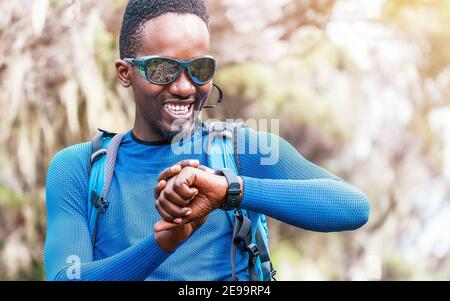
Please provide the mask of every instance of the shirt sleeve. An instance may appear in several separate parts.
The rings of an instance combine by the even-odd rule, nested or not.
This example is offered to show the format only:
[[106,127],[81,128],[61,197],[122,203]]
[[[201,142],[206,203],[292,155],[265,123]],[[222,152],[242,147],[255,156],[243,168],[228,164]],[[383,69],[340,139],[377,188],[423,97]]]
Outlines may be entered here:
[[58,153],[53,159],[48,170],[46,186],[47,228],[44,250],[44,257],[47,280],[143,280],[173,253],[162,250],[155,240],[153,234],[140,242],[111,257],[95,261],[93,259],[93,250],[87,220],[87,192],[88,188],[87,161],[90,144],[86,143],[73,146]]
[[364,225],[368,220],[370,212],[370,204],[366,195],[356,187],[324,169],[308,161],[291,145],[279,136],[263,132],[257,132],[248,128],[244,130],[245,148],[239,149],[239,158],[244,185],[241,208],[261,213],[286,223],[308,230],[326,232],[353,230]]

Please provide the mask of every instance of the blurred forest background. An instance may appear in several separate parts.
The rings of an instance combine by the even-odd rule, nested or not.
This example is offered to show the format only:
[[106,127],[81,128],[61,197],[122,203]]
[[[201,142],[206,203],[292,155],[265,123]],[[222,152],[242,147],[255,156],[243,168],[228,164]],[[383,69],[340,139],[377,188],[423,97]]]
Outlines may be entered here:
[[[368,224],[357,232],[325,234],[305,231],[270,220],[271,249],[279,280],[450,280],[450,236],[447,232],[450,226],[450,101],[450,1],[440,0],[248,0],[244,1],[210,0],[208,4],[212,18],[212,52],[221,64],[215,81],[225,90],[226,104],[217,110],[206,112],[209,118],[279,118],[281,134],[307,158],[359,186],[371,198],[372,214]],[[126,0],[0,0],[0,202],[0,280],[44,280],[42,248],[45,235],[45,176],[50,159],[61,148],[90,139],[98,127],[118,131],[131,129],[134,112],[133,96],[118,84],[113,63],[118,56],[118,35]]]

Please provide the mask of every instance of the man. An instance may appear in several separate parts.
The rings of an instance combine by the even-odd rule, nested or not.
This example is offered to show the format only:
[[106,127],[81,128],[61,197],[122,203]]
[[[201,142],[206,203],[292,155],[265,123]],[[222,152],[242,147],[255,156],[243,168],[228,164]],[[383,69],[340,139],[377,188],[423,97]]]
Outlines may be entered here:
[[[231,279],[230,250],[232,231],[226,212],[220,209],[226,200],[228,184],[226,177],[207,170],[207,155],[203,152],[191,154],[178,154],[173,151],[172,142],[181,132],[172,126],[176,120],[184,120],[181,133],[189,133],[186,143],[196,143],[196,137],[202,133],[196,122],[194,112],[201,110],[212,88],[215,61],[209,54],[209,16],[204,2],[200,0],[130,0],[126,9],[120,36],[120,59],[116,63],[118,77],[123,87],[132,87],[136,104],[134,128],[125,135],[119,149],[113,178],[108,196],[109,206],[99,219],[94,249],[88,227],[88,180],[87,164],[92,144],[84,143],[69,147],[56,154],[49,167],[47,179],[47,204],[48,222],[45,246],[45,263],[47,280],[227,280]],[[251,149],[264,138],[280,145],[276,164],[261,165],[262,152],[239,154],[242,173],[238,179],[242,191],[239,197],[238,207],[263,214],[298,227],[316,231],[339,231],[356,229],[366,223],[369,215],[369,205],[366,196],[355,187],[304,159],[289,143],[275,135],[245,129],[247,149]],[[241,249],[236,256],[236,272],[240,280],[249,280],[247,256]],[[78,262],[78,273],[72,274],[68,271]]]

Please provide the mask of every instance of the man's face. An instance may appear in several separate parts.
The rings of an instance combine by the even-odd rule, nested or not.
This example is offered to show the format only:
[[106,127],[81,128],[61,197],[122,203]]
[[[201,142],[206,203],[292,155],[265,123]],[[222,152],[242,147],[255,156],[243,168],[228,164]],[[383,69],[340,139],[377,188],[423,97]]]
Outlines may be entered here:
[[[187,129],[191,128],[194,123],[194,112],[201,109],[212,88],[212,83],[201,85],[195,84],[189,77],[185,69],[171,85],[161,86],[150,83],[141,76],[137,68],[130,65],[130,77],[136,103],[136,117],[135,130],[138,126],[142,130],[153,131],[156,137],[169,141],[179,132],[175,120],[187,120],[183,127]],[[141,46],[137,53],[136,58],[151,55],[158,55],[183,60],[188,60],[209,54],[209,34],[206,24],[197,16],[190,14],[181,15],[170,13],[148,21],[143,25]],[[172,113],[168,107],[177,106],[189,106],[188,113],[181,115]]]

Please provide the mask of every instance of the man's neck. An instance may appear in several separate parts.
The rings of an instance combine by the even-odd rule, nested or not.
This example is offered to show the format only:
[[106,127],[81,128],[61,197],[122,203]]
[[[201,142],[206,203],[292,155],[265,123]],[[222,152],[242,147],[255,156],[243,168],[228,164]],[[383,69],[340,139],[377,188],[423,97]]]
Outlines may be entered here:
[[[151,144],[163,144],[170,143],[172,142],[168,140],[156,132],[153,128],[147,129],[149,127],[142,127],[138,126],[135,122],[135,124],[132,130],[132,136],[138,140],[142,142],[148,143]],[[185,133],[181,134],[184,137],[190,136],[194,134],[196,127],[196,123],[193,123],[187,131],[189,133]]]
[[153,131],[153,129],[149,130],[141,129],[141,127],[140,127],[135,124],[133,127],[132,131],[132,135],[139,140],[144,142],[151,143],[156,143],[169,142],[161,136]]

